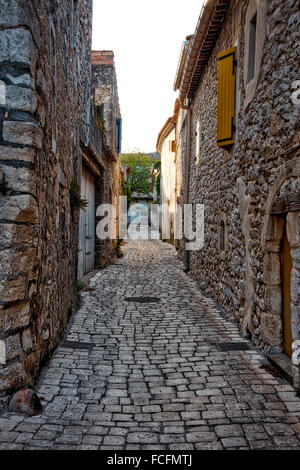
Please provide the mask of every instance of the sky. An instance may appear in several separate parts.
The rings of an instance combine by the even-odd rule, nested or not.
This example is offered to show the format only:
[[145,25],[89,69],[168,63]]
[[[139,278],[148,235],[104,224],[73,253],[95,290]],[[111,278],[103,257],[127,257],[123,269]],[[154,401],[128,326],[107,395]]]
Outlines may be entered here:
[[156,152],[156,143],[158,134],[167,119],[173,115],[174,106],[177,95],[173,90],[173,86],[182,44],[187,35],[194,33],[201,9],[203,0],[111,0],[104,2],[100,0],[94,0],[93,35],[93,50],[114,50],[115,56],[119,96],[123,125],[123,132],[122,153],[138,150],[144,152]]

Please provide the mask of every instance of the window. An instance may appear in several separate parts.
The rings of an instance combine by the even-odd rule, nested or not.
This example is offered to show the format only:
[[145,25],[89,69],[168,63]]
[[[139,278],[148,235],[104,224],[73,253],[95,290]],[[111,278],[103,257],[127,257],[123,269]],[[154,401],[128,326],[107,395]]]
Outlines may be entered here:
[[259,79],[265,51],[265,41],[267,29],[268,0],[249,0],[245,20],[244,45],[244,67],[240,70],[243,70],[245,87],[245,97],[243,100],[243,111],[246,112],[248,105],[251,103],[255,96]]
[[122,118],[118,118],[117,121],[117,150],[119,154],[121,153],[122,139]]
[[248,60],[248,70],[247,83],[249,83],[254,77],[255,68],[256,54],[256,42],[257,20],[257,14],[255,14],[255,15],[250,22],[249,29],[249,39]]
[[237,54],[237,48],[234,47],[219,54],[218,58],[219,62],[218,67],[218,117],[217,140],[217,145],[220,147],[225,147],[234,144],[235,140],[235,111],[236,79],[236,68],[237,64],[236,60]]

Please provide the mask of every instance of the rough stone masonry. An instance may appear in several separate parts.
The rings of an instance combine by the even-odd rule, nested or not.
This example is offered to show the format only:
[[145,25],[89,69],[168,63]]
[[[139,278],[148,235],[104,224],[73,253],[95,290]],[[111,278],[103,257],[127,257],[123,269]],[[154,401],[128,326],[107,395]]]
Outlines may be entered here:
[[78,235],[78,215],[71,210],[69,190],[73,179],[79,180],[80,171],[79,146],[80,135],[84,135],[91,76],[91,30],[92,0],[32,0],[0,0],[0,85],[1,89],[0,118],[0,169],[1,173],[0,214],[0,339],[6,350],[6,362],[0,366],[0,396],[6,389],[15,389],[31,383],[43,362],[59,341],[75,303],[76,255]]
[[[177,127],[177,154],[176,159],[179,175],[176,189],[179,203],[186,201],[205,205],[205,249],[190,253],[190,269],[205,293],[210,295],[238,321],[244,334],[250,336],[255,344],[267,353],[282,353],[284,340],[283,309],[283,288],[281,256],[283,233],[287,232],[291,250],[292,266],[291,277],[290,300],[292,340],[299,340],[300,284],[299,256],[300,250],[300,218],[299,214],[300,186],[299,105],[293,98],[299,78],[299,3],[294,0],[250,0],[246,1],[237,0],[223,2],[209,1],[216,18],[225,5],[229,6],[215,36],[215,26],[211,23],[211,32],[206,34],[201,56],[201,43],[191,55],[200,58],[189,86],[192,88],[190,104],[190,164],[187,160],[186,111],[181,110]],[[234,146],[226,148],[217,147],[218,95],[218,55],[237,45],[236,100],[236,133]],[[249,80],[250,29],[256,20],[255,65],[252,76]],[[293,371],[295,385],[300,385],[299,370],[296,366]],[[179,89],[181,93],[188,79],[184,74]],[[207,59],[202,68],[201,57],[206,56],[207,47]]]

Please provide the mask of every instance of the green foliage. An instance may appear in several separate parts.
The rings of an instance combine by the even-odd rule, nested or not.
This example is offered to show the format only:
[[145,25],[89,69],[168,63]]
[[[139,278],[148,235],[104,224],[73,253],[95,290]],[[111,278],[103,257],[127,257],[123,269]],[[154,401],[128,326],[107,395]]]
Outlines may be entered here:
[[151,191],[152,173],[153,164],[157,163],[157,159],[154,154],[149,155],[144,153],[138,152],[139,153],[121,154],[121,163],[131,168],[131,172],[128,176],[128,185],[131,191],[131,192],[135,192],[141,195],[149,195]]
[[153,163],[153,168],[160,171],[159,172],[161,171],[161,162],[160,160],[156,160],[154,164]]
[[160,191],[161,173],[161,161],[157,161],[153,166],[153,169],[156,170],[155,184],[157,195],[160,196]]
[[89,202],[81,198],[80,189],[79,184],[75,181],[74,180],[71,184],[70,189],[70,204],[72,209],[81,209],[85,210]]
[[99,105],[95,105],[94,103],[93,108],[95,121],[97,125],[100,130],[102,137],[106,138],[107,134],[106,123],[105,124],[104,113],[104,106],[103,104]]
[[75,280],[74,284],[75,288],[78,292],[82,290],[84,288],[84,284],[76,280]]
[[11,190],[11,189],[7,183],[5,179],[5,176],[3,172],[2,180],[0,182],[0,193],[4,195],[7,195]]
[[122,187],[122,196],[126,196],[127,198],[127,210],[130,207],[132,199],[132,193],[131,189],[127,183],[123,180],[122,181],[121,185]]
[[160,187],[161,179],[160,175],[156,177],[155,185],[157,194],[157,196],[160,196]]

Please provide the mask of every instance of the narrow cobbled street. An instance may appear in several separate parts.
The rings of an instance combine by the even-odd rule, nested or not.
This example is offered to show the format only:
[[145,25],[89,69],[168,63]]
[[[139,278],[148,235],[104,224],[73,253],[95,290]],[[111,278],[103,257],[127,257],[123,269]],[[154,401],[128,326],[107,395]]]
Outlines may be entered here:
[[[43,397],[44,410],[40,416],[28,417],[7,413],[0,418],[0,449],[90,449],[111,450],[168,449],[172,450],[213,449],[250,449],[298,448],[300,443],[300,401],[292,387],[282,378],[275,377],[262,367],[267,360],[249,344],[250,350],[224,352],[219,350],[218,343],[245,342],[235,325],[226,320],[210,300],[202,296],[195,283],[184,272],[173,247],[162,242],[134,241],[124,247],[124,258],[118,263],[99,271],[90,281],[89,286],[82,294],[82,306],[72,319],[66,339],[56,351],[48,367],[43,370],[37,389],[39,396]],[[143,297],[144,303],[127,299],[133,297]]]

